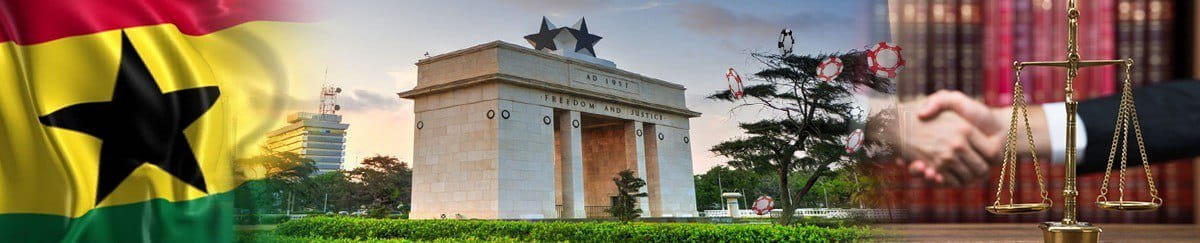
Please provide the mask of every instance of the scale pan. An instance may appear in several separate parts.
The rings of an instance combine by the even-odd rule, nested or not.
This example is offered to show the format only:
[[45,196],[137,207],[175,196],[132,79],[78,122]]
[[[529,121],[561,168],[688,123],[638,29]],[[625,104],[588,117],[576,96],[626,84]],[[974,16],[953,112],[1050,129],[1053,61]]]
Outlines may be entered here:
[[1136,201],[1100,201],[1095,203],[1101,208],[1106,210],[1123,211],[1150,211],[1155,210],[1161,206],[1161,204],[1152,202]]
[[1023,214],[1040,212],[1045,210],[1049,208],[1051,204],[1043,203],[1022,203],[1018,204],[1003,204],[990,206],[986,207],[986,210],[994,214]]

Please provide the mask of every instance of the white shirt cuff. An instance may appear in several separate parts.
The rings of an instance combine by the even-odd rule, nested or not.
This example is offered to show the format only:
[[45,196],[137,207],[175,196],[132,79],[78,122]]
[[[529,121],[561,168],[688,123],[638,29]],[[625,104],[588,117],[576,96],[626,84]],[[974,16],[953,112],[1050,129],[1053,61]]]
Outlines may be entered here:
[[[1066,143],[1067,137],[1066,112],[1065,103],[1060,102],[1042,104],[1042,109],[1046,119],[1051,145],[1051,149],[1052,153],[1051,158],[1053,163],[1064,163],[1066,159]],[[1075,148],[1077,162],[1087,145],[1087,137],[1085,125],[1077,113],[1075,116],[1076,124],[1076,129],[1075,137],[1076,141]]]

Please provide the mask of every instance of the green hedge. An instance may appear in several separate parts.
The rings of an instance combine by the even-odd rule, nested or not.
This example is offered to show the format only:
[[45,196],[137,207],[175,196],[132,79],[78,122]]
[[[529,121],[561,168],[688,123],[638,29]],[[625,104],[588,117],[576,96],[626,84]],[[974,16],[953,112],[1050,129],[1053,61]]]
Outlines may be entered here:
[[256,243],[304,243],[315,242],[338,243],[412,243],[416,242],[427,243],[476,243],[521,243],[530,242],[527,240],[520,240],[512,238],[489,238],[485,239],[475,238],[444,238],[435,240],[423,241],[416,241],[401,239],[357,239],[335,238],[307,237],[303,237],[283,236],[271,234],[258,234],[239,238],[237,242]]
[[235,215],[234,218],[236,224],[243,225],[249,225],[272,224],[279,224],[287,221],[291,218],[286,215],[268,215],[249,214],[245,215]]
[[784,226],[764,224],[756,225],[734,225],[687,223],[630,223],[626,224],[611,222],[596,223],[497,221],[473,220],[415,220],[373,219],[342,217],[317,217],[289,221],[278,226],[274,231],[278,235],[292,237],[311,237],[323,239],[402,239],[413,240],[510,238],[525,241],[621,242],[795,242],[852,241],[869,237],[868,229],[861,227],[829,228],[809,225],[795,226]]

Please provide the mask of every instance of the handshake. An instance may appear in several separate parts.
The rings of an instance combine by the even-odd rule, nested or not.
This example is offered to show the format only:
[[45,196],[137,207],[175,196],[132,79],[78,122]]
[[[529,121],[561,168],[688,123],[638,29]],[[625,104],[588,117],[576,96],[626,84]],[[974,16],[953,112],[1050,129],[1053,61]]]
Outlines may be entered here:
[[[991,108],[959,92],[942,90],[922,100],[900,103],[896,110],[896,119],[883,130],[880,139],[894,144],[897,154],[894,160],[908,169],[909,173],[935,183],[955,187],[962,186],[986,180],[991,169],[1000,165],[1003,159],[1005,142],[1009,132],[1009,122],[1020,122],[1021,120],[1011,121],[1012,107]],[[1018,130],[1017,155],[1030,155],[1029,145],[1025,140],[1026,132],[1033,133],[1039,153],[1049,155],[1049,143],[1046,118],[1041,106],[1030,105],[1027,112],[1031,131]]]

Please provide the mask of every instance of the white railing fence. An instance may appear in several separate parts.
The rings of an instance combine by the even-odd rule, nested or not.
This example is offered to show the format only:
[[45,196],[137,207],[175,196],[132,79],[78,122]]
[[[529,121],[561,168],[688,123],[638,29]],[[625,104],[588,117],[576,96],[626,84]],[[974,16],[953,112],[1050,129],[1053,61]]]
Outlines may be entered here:
[[[875,220],[886,220],[903,219],[907,217],[907,210],[871,209],[853,209],[831,208],[801,208],[796,210],[795,216],[812,217],[835,218],[857,218]],[[782,213],[782,209],[773,209],[767,214],[759,215],[752,210],[748,209],[739,209],[740,218],[778,218]],[[729,210],[705,210],[702,217],[730,217]]]

